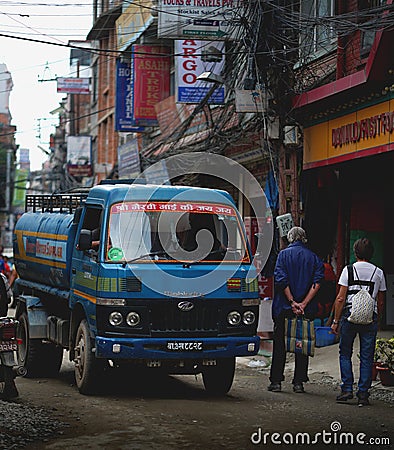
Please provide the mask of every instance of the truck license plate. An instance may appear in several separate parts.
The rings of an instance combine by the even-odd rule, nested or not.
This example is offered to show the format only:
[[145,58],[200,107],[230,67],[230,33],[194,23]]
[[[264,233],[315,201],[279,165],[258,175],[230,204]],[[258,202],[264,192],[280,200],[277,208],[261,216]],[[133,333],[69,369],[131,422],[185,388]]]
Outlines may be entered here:
[[17,344],[16,342],[8,341],[0,341],[0,352],[15,351],[17,350]]
[[203,349],[203,343],[201,342],[168,342],[167,345],[167,350],[170,351],[202,351]]

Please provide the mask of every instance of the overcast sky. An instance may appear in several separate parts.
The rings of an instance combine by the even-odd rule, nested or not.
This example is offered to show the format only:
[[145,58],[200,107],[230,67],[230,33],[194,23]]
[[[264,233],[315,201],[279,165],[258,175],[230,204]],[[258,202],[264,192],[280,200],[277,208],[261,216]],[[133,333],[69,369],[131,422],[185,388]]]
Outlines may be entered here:
[[[12,117],[12,124],[17,127],[16,142],[19,148],[30,148],[31,170],[38,170],[47,157],[38,147],[49,150],[49,137],[59,120],[49,112],[56,109],[65,94],[56,94],[56,81],[40,81],[77,75],[70,72],[69,60],[70,52],[69,48],[4,37],[0,37],[0,62],[6,64],[14,84],[10,97],[10,110]],[[29,0],[18,1],[14,0],[0,0],[0,34],[55,43],[67,44],[69,40],[84,40],[92,25],[92,1],[82,0],[78,3],[48,0],[44,0],[40,3]]]

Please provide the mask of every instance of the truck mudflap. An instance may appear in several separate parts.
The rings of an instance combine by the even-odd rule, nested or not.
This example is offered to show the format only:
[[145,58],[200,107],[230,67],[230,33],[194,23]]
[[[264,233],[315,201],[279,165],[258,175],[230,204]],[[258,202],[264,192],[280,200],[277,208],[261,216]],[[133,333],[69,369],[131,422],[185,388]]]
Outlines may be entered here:
[[260,341],[260,336],[245,337],[205,338],[151,338],[147,339],[135,338],[110,338],[97,336],[95,353],[97,358],[118,359],[181,359],[191,358],[195,359],[208,358],[226,358],[238,356],[249,356],[256,355],[259,349]]

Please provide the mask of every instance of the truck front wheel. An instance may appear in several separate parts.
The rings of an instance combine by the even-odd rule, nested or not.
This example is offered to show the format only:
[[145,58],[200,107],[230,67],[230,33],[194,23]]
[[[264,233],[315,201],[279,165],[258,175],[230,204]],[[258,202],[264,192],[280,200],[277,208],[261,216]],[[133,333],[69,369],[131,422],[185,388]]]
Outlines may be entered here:
[[75,365],[75,374],[76,384],[80,393],[87,395],[94,393],[96,389],[101,373],[100,369],[101,365],[96,358],[93,352],[93,341],[90,336],[89,328],[86,320],[84,318],[80,323],[77,330],[75,344],[75,357],[74,361]]
[[235,370],[235,357],[229,358],[218,359],[215,366],[208,366],[203,369],[202,373],[203,381],[206,391],[211,395],[217,396],[221,396],[227,394],[231,387],[233,382]]

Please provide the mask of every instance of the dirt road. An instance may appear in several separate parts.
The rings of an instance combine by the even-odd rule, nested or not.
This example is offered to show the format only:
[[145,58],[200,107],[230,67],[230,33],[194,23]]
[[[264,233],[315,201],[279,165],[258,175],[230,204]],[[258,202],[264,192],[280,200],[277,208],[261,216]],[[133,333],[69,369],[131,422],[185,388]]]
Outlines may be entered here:
[[294,448],[300,448],[306,445],[296,445],[296,433],[303,433],[303,439],[317,440],[316,448],[320,448],[331,439],[331,448],[347,448],[338,444],[344,433],[355,442],[360,433],[364,433],[364,441],[369,442],[371,438],[375,438],[373,445],[364,445],[365,448],[391,448],[386,444],[388,437],[394,443],[394,404],[376,400],[371,407],[358,408],[355,401],[345,405],[337,405],[334,400],[337,390],[336,382],[321,372],[312,373],[305,394],[293,394],[290,382],[285,382],[281,393],[267,392],[268,372],[259,368],[252,368],[243,363],[237,364],[236,377],[231,393],[223,398],[211,398],[204,392],[201,379],[190,376],[164,377],[151,376],[116,378],[107,384],[100,393],[94,396],[81,396],[74,385],[73,370],[70,364],[63,363],[59,379],[17,379],[20,392],[20,403],[45,408],[53,419],[67,424],[56,437],[28,445],[27,449],[127,449],[205,449]]

